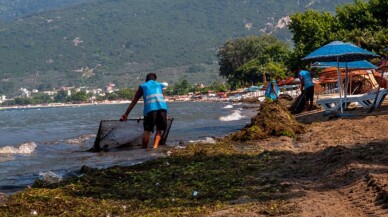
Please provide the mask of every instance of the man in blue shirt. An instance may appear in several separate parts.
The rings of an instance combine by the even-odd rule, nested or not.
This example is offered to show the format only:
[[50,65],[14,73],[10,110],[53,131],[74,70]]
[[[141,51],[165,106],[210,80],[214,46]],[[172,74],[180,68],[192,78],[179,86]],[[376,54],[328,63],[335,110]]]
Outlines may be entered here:
[[301,70],[298,76],[301,82],[301,86],[300,90],[305,93],[306,105],[309,101],[309,105],[308,110],[310,110],[313,108],[314,92],[314,84],[312,78],[312,76],[310,72],[306,70]]
[[142,142],[142,146],[145,150],[148,146],[149,138],[156,125],[156,130],[157,129],[153,146],[155,150],[158,146],[162,135],[162,131],[166,130],[167,126],[167,104],[164,97],[163,90],[162,90],[166,85],[156,82],[157,77],[155,73],[149,73],[146,78],[146,82],[140,85],[137,91],[133,100],[132,100],[125,113],[121,116],[120,121],[124,121],[128,119],[128,115],[141,97],[143,97],[144,101],[144,107],[143,111],[144,119],[144,133]]

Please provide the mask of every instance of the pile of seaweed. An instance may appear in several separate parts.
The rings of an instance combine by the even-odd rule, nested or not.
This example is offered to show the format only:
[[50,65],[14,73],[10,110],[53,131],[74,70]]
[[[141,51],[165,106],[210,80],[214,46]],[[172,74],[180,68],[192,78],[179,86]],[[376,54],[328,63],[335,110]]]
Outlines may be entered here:
[[256,116],[251,119],[251,123],[247,125],[241,130],[231,135],[231,139],[235,141],[243,141],[264,139],[273,136],[282,136],[295,137],[297,134],[304,133],[305,129],[303,124],[299,123],[287,109],[280,103],[262,103],[259,112]]

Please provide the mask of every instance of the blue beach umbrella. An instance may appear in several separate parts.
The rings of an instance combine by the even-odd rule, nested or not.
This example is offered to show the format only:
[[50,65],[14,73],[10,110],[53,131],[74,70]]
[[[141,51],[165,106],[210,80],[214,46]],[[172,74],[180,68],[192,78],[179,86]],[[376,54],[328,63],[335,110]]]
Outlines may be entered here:
[[355,45],[350,43],[346,43],[339,41],[334,41],[314,51],[302,59],[303,60],[307,60],[323,62],[350,62],[354,61],[370,59],[371,58],[378,57],[380,56],[372,52],[366,50]]
[[[339,66],[340,68],[357,69],[377,69],[378,67],[371,63],[365,60],[360,60],[362,61],[343,62],[339,62]],[[319,68],[337,67],[337,62],[316,62],[312,64],[312,67]]]
[[342,103],[342,95],[340,71],[340,67],[339,62],[349,62],[369,59],[372,58],[380,56],[372,52],[368,51],[353,44],[340,41],[335,41],[323,46],[312,52],[301,60],[306,60],[324,62],[336,62],[337,64],[338,85],[339,89],[341,109],[341,113],[343,112]]

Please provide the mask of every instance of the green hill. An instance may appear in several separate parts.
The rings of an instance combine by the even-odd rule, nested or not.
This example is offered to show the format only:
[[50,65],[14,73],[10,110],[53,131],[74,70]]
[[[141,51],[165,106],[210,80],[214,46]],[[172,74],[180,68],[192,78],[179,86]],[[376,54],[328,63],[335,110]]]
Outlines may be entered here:
[[94,0],[36,0],[0,0],[0,20],[12,20],[26,16],[31,15],[36,13],[59,8],[93,1]]
[[286,0],[271,1],[233,0],[158,0],[99,0],[84,4],[44,12],[22,18],[12,22],[6,22],[0,25],[0,94],[13,92],[21,87],[45,89],[61,86],[86,86],[101,87],[111,81],[115,82],[119,87],[138,84],[137,79],[143,80],[147,71],[157,71],[161,80],[171,82],[185,78],[192,82],[210,83],[214,80],[219,80],[216,60],[217,48],[227,40],[254,34],[271,33],[286,41],[290,41],[290,34],[287,29],[276,27],[280,19],[292,13],[312,8],[323,10],[334,11],[335,5],[345,2],[354,2],[349,0],[341,0],[334,3],[328,0],[315,1],[305,0],[292,1]]

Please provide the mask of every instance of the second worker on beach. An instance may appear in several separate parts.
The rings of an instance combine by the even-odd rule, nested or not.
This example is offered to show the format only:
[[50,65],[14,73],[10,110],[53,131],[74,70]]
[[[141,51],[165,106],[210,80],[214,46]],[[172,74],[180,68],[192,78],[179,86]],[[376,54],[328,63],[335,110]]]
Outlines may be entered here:
[[313,109],[314,91],[314,85],[310,71],[305,70],[301,70],[298,75],[299,78],[301,82],[301,87],[300,89],[302,93],[304,90],[306,102],[306,106],[308,110],[309,111]]
[[142,142],[142,146],[145,150],[148,146],[149,140],[151,134],[153,132],[156,125],[156,133],[153,145],[153,148],[157,148],[161,139],[162,131],[166,130],[167,126],[167,111],[168,107],[163,94],[163,89],[166,85],[156,82],[157,77],[155,73],[149,73],[146,77],[146,82],[140,85],[136,93],[134,98],[129,105],[125,113],[121,116],[120,121],[124,121],[128,119],[128,115],[141,97],[143,97],[144,101],[144,107],[143,111],[144,119],[144,132]]

